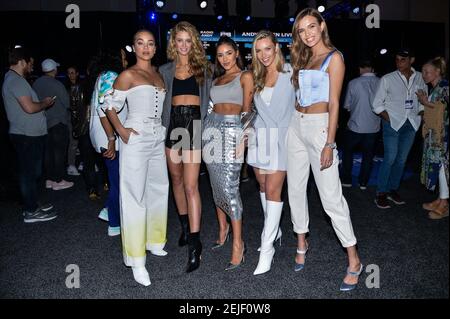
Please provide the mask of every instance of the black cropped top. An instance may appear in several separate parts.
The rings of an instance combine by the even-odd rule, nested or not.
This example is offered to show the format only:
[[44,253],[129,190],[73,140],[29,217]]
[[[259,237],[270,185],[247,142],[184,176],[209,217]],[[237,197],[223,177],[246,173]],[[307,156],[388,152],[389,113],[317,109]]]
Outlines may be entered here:
[[190,95],[199,96],[199,87],[196,81],[195,76],[191,76],[191,77],[181,80],[174,77],[173,81],[172,92],[172,97],[180,95]]

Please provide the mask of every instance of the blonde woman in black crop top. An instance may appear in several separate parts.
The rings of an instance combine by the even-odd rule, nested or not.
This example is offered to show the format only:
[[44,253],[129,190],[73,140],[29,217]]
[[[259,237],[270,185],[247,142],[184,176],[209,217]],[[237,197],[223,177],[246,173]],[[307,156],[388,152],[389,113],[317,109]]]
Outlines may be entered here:
[[163,77],[167,91],[167,96],[164,106],[162,117],[163,124],[167,129],[166,144],[165,142],[167,162],[171,178],[174,196],[182,228],[182,232],[179,241],[179,247],[188,245],[189,257],[186,271],[190,272],[199,268],[202,245],[200,241],[201,201],[198,186],[198,181],[201,159],[201,121],[206,115],[211,77],[209,70],[209,63],[206,58],[200,39],[199,33],[193,25],[188,22],[181,21],[171,31],[167,51],[168,59],[173,61],[160,67],[160,72]]

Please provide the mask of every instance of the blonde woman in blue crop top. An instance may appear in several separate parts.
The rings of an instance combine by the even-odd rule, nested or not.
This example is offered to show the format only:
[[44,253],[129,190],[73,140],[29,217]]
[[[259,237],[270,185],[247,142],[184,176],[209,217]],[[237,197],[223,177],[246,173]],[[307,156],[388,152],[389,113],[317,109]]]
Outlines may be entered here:
[[293,39],[291,54],[292,65],[294,69],[292,78],[297,96],[296,110],[289,126],[287,139],[288,149],[288,166],[287,171],[289,202],[291,207],[291,216],[295,231],[298,237],[298,246],[295,261],[295,271],[301,271],[305,266],[305,256],[308,249],[308,244],[304,237],[308,231],[309,221],[308,206],[306,192],[307,183],[311,166],[323,207],[331,219],[334,230],[342,245],[347,251],[349,264],[346,275],[339,290],[344,291],[353,290],[356,286],[363,268],[356,249],[356,240],[353,230],[348,205],[343,195],[338,169],[338,154],[336,149],[335,138],[337,127],[340,95],[345,71],[345,67],[342,55],[333,46],[329,38],[326,24],[323,18],[317,10],[308,7],[298,14],[294,23],[292,35]]

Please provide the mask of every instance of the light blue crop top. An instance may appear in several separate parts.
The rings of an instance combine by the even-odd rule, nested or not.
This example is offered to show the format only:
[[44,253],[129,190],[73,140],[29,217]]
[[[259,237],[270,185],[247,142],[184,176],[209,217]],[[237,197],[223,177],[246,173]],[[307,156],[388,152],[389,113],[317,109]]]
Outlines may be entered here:
[[329,75],[326,71],[330,62],[332,54],[338,50],[335,49],[330,52],[324,60],[321,66],[320,70],[309,70],[303,69],[299,70],[299,74],[298,79],[299,83],[299,87],[296,91],[297,99],[301,107],[308,107],[316,103],[329,101]]

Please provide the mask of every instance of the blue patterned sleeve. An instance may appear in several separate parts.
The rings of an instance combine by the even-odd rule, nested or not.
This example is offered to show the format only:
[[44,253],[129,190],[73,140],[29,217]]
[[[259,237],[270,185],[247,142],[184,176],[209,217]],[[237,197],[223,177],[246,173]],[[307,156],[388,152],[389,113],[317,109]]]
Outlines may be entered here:
[[113,91],[113,85],[115,80],[118,76],[119,75],[115,72],[109,71],[101,75],[99,86],[99,90],[98,94],[99,104],[103,104],[104,102],[105,96],[112,93]]

